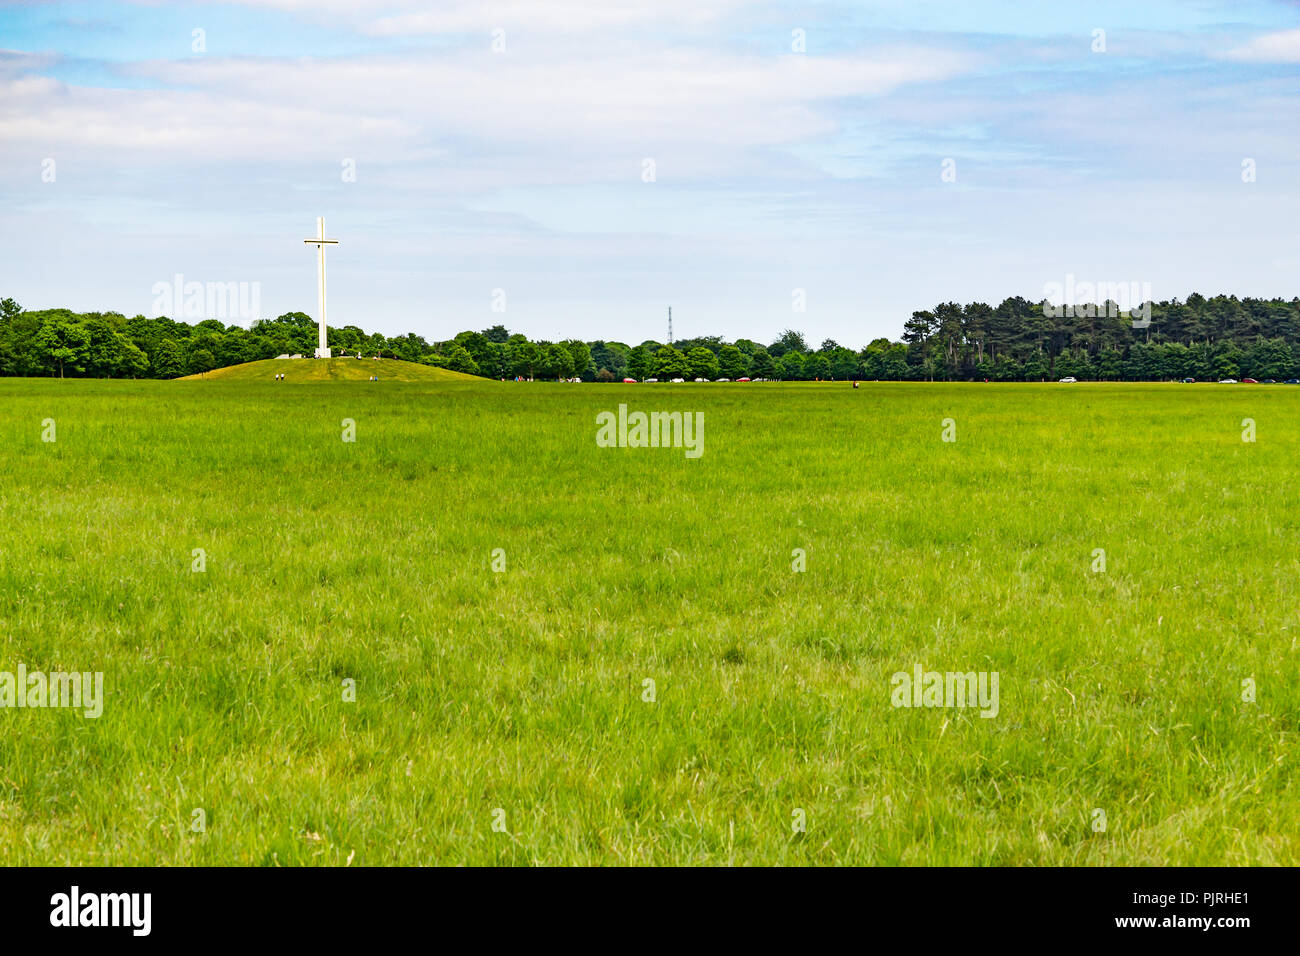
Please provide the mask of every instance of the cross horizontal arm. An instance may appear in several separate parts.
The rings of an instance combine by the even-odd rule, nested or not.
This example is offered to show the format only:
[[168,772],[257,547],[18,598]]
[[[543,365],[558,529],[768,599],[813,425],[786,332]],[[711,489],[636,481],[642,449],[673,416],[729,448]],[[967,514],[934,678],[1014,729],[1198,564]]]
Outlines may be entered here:
[[327,239],[305,239],[303,243],[314,244],[338,244],[339,240]]

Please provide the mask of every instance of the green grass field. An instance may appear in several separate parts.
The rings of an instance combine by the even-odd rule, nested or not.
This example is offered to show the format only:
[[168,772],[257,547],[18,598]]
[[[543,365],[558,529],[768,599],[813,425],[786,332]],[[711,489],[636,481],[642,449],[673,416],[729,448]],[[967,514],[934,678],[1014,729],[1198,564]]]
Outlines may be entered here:
[[[1297,864],[1300,860],[1296,733],[1300,706],[1300,388],[1163,385],[599,385],[353,382],[0,380],[0,669],[103,671],[106,702],[97,720],[68,709],[0,709],[0,862],[11,864]],[[634,410],[703,412],[704,450],[596,447],[596,415],[624,402]],[[891,706],[891,674],[925,670],[999,672],[1000,712]],[[1243,418],[1256,422],[1257,441],[1242,442]],[[944,418],[954,419],[956,442],[941,441]]]

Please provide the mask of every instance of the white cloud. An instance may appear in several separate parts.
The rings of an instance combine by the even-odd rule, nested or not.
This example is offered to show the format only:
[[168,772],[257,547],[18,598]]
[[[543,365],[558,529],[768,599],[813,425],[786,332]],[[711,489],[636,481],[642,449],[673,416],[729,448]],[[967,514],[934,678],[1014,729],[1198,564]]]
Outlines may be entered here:
[[621,165],[652,155],[675,169],[728,166],[734,171],[754,148],[799,144],[837,131],[836,102],[877,97],[910,83],[942,80],[971,67],[971,57],[939,49],[897,49],[847,56],[745,56],[688,50],[618,54],[601,52],[579,59],[545,50],[540,56],[499,56],[483,50],[324,59],[216,58],[147,62],[128,68],[133,76],[157,82],[165,88],[119,89],[72,86],[31,74],[0,76],[0,144],[34,143],[94,148],[101,159],[148,150],[159,164],[175,158],[242,160],[262,164],[364,153],[372,162],[402,165],[452,147],[472,162],[504,170],[499,185],[565,181],[574,167],[603,179],[626,176]]
[[[243,6],[275,9],[318,22],[342,23],[359,32],[376,36],[420,36],[486,33],[496,28],[554,34],[588,33],[604,29],[655,24],[685,27],[714,22],[747,7],[769,6],[767,0],[441,0],[433,5],[424,0],[391,0],[381,3],[359,3],[355,0],[228,0]],[[144,4],[155,0],[135,0]]]
[[1248,62],[1281,63],[1300,63],[1300,29],[1265,34],[1224,54],[1225,59]]
[[676,24],[704,23],[721,18],[748,4],[753,0],[605,0],[597,4],[586,0],[496,0],[492,2],[477,0],[454,0],[439,4],[435,10],[424,9],[375,19],[367,24],[365,31],[378,36],[445,34],[489,31],[496,28],[572,33],[666,21]]
[[98,159],[113,157],[134,163],[200,159],[215,161],[302,158],[322,147],[339,156],[363,134],[367,142],[397,149],[413,130],[391,117],[347,116],[302,105],[258,102],[210,93],[167,90],[117,90],[69,86],[45,77],[24,76],[0,82],[0,144],[40,144],[46,154],[59,150],[91,150]]
[[53,53],[35,53],[23,51],[0,49],[0,77],[7,77],[44,70],[56,63],[59,58]]

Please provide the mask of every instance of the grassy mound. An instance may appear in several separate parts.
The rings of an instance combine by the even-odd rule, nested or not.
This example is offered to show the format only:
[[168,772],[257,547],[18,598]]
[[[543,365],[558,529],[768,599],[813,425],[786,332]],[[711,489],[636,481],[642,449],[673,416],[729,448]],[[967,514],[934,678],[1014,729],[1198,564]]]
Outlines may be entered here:
[[287,383],[342,381],[368,382],[371,375],[378,375],[381,382],[466,382],[483,380],[474,376],[439,368],[399,360],[346,357],[326,359],[271,359],[225,367],[196,375],[186,376],[178,380],[275,381],[275,376],[284,373]]

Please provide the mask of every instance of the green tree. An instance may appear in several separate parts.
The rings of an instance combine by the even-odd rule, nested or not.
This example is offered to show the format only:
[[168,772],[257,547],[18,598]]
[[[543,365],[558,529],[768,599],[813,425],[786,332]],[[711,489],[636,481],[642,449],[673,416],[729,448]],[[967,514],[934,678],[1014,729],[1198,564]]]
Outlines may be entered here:
[[768,350],[759,345],[751,356],[749,373],[753,378],[770,379],[778,378],[778,374],[775,361]]
[[799,351],[787,351],[778,361],[780,377],[784,380],[802,380],[805,376],[805,358]]
[[908,347],[902,343],[892,343],[886,351],[882,365],[881,378],[890,381],[901,381],[907,379],[910,373],[907,358],[909,351]]
[[569,339],[560,343],[570,354],[572,358],[572,374],[589,381],[594,380],[595,370],[592,366],[592,350],[586,343],[575,339]]
[[831,379],[831,363],[826,354],[819,352],[808,357],[804,366],[804,374],[806,378],[815,379],[824,381]]
[[496,379],[506,378],[510,371],[507,361],[507,346],[495,342],[489,341],[486,347],[483,358],[478,364],[482,375]]
[[1123,370],[1122,354],[1115,348],[1106,348],[1099,352],[1094,366],[1098,380],[1109,381],[1118,380]]
[[[453,341],[457,345],[465,349],[477,366],[482,367],[486,362],[491,344],[490,340],[481,333],[470,331],[463,331],[457,335]],[[449,349],[445,354],[451,355]]]
[[860,377],[860,366],[858,358],[854,352],[846,348],[838,347],[829,353],[831,377],[838,380],[845,380]]
[[1291,348],[1282,337],[1273,339],[1259,339],[1247,350],[1242,367],[1247,370],[1247,374],[1258,379],[1284,379],[1288,377],[1291,368],[1294,364],[1294,356]]
[[1025,364],[1023,370],[1023,374],[1026,381],[1041,381],[1045,380],[1048,370],[1045,353],[1040,350],[1032,354]]
[[[86,334],[85,367],[88,374],[103,377],[134,377],[144,374],[148,368],[148,361],[144,354],[124,332],[126,321],[124,317],[114,313],[88,313],[82,324]],[[209,332],[206,338],[219,345],[220,336]]]
[[51,370],[57,368],[60,379],[64,377],[65,368],[71,368],[79,373],[85,371],[89,338],[84,326],[74,321],[60,317],[43,322],[36,336],[37,353]]
[[1008,354],[1004,353],[999,355],[994,365],[994,380],[1002,382],[1011,382],[1023,380],[1023,369],[1020,363]]
[[207,349],[198,349],[190,354],[187,366],[187,374],[197,374],[209,371],[216,367],[216,359],[212,352]]
[[654,376],[662,380],[669,380],[673,378],[684,378],[690,374],[690,368],[685,355],[671,345],[665,345],[655,353],[653,366]]
[[749,369],[749,358],[738,346],[729,344],[721,347],[718,356],[720,374],[724,377],[735,379],[745,376]]
[[169,379],[177,377],[182,374],[184,366],[182,352],[177,342],[171,338],[166,338],[160,344],[154,359],[153,367],[156,375],[161,378]]
[[792,351],[802,353],[808,350],[804,335],[797,331],[786,329],[768,349],[769,354],[775,358],[780,358]]
[[652,359],[648,349],[643,345],[638,345],[629,351],[626,366],[626,375],[640,381],[648,377]]
[[548,343],[545,348],[541,371],[544,376],[561,379],[571,377],[574,371],[572,354],[562,345],[555,343]]
[[354,326],[346,326],[341,328],[327,328],[327,344],[336,351],[356,353],[365,334],[360,329]]
[[1240,374],[1240,361],[1242,353],[1235,345],[1230,342],[1227,346],[1217,349],[1213,362],[1214,373],[1220,378],[1238,378]]
[[720,365],[718,358],[711,350],[702,346],[690,349],[686,356],[690,378],[706,378],[711,380],[718,377]]
[[480,369],[467,349],[460,345],[454,343],[446,354],[446,366],[449,370],[474,375],[480,375]]
[[589,343],[592,365],[599,371],[608,371],[611,379],[622,379],[626,373],[629,350],[623,343],[598,341]]
[[904,324],[903,341],[909,345],[925,346],[938,330],[938,322],[934,314],[928,311],[914,311],[911,317]]
[[149,371],[149,363],[148,356],[125,336],[121,336],[122,344],[122,356],[115,374],[135,378],[145,377]]
[[512,364],[515,374],[531,380],[535,377],[543,362],[542,351],[538,344],[525,340],[511,344]]

